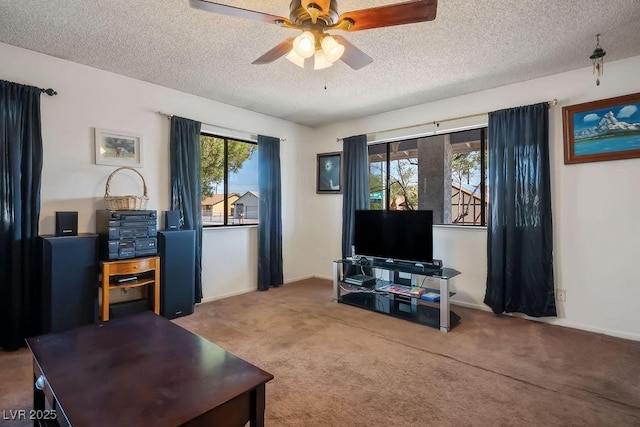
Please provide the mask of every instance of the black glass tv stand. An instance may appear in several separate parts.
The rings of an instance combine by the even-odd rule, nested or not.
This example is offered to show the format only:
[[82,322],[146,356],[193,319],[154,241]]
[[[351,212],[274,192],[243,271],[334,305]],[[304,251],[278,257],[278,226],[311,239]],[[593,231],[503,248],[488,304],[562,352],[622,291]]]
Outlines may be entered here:
[[[450,310],[449,298],[456,294],[449,291],[449,279],[462,273],[454,269],[426,263],[389,262],[389,260],[363,258],[358,260],[346,259],[333,261],[333,284],[335,301],[400,318],[429,326],[438,328],[443,332],[447,332],[460,321],[460,317]],[[428,276],[438,279],[439,288],[428,288],[416,289],[411,293],[412,286],[403,286],[382,278],[384,271],[410,274],[415,286],[419,288],[423,281],[413,280],[419,276]],[[355,274],[366,274],[376,278],[375,283],[370,283],[365,286],[360,286],[345,282],[345,271],[348,276]]]

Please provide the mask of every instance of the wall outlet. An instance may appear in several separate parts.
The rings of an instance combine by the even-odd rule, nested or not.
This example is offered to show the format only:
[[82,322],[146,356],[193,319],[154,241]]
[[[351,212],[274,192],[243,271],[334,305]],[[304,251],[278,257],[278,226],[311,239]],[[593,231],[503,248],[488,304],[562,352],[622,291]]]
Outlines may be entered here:
[[564,289],[557,289],[556,292],[557,300],[561,302],[566,302],[566,290]]

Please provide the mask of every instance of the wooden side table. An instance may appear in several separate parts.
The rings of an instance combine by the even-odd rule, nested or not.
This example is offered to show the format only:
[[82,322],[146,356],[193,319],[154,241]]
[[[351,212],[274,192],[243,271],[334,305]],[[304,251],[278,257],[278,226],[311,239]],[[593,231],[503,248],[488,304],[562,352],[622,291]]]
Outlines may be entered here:
[[220,347],[158,315],[146,311],[106,322],[88,325],[59,333],[27,338],[27,343],[32,353],[34,378],[33,401],[34,424],[51,425],[40,421],[48,417],[56,426],[125,426],[129,427],[222,426],[238,426],[265,427],[266,384],[275,377]]
[[109,294],[111,289],[124,289],[140,287],[147,287],[146,294],[149,299],[149,288],[152,287],[153,291],[153,310],[156,314],[160,314],[160,257],[156,256],[154,257],[138,258],[114,261],[106,261],[102,262],[102,279],[101,292],[102,296],[101,315],[101,321],[109,321]]

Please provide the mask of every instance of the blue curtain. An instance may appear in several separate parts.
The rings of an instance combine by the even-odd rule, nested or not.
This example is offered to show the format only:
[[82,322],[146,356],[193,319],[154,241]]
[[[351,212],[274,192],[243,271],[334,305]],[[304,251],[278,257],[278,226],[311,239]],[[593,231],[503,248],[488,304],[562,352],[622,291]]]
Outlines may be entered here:
[[271,287],[281,286],[283,281],[282,234],[281,189],[280,150],[280,139],[259,135],[258,140],[259,184],[259,211],[258,242],[258,290],[267,290]]
[[180,117],[173,116],[171,120],[170,141],[170,165],[171,209],[180,211],[184,224],[182,228],[196,230],[196,255],[194,293],[196,303],[201,302],[202,298],[202,228],[201,202],[202,198],[201,177],[201,148],[200,141],[201,123]]
[[42,147],[40,100],[41,89],[0,80],[0,298],[0,347],[9,350],[14,350],[24,345],[24,338],[41,333],[42,296],[37,276],[38,268],[37,242],[39,222],[41,175],[43,158]]
[[343,142],[343,154],[344,158],[343,165],[344,176],[343,183],[342,239],[342,257],[345,258],[351,255],[351,248],[353,243],[354,231],[354,218],[356,210],[367,210],[370,208],[369,185],[369,172],[367,140],[366,135],[360,135],[351,137],[345,138]]
[[488,233],[488,266],[487,287],[484,301],[495,313],[512,312],[521,312],[531,316],[557,316],[554,293],[552,223],[549,160],[549,123],[547,102],[533,105],[496,111],[489,114],[489,156],[488,167],[490,187]]

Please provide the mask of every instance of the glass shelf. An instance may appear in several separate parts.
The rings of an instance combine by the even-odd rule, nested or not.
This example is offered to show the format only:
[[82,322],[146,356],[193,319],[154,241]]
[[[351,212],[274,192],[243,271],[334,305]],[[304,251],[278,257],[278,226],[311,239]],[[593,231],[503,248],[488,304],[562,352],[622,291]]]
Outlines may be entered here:
[[[443,332],[447,332],[459,323],[461,317],[450,310],[449,298],[456,293],[449,290],[449,279],[461,274],[461,272],[452,268],[435,266],[424,263],[414,263],[394,261],[381,259],[362,258],[358,260],[346,259],[333,261],[333,280],[335,300],[339,302],[395,317],[438,328]],[[412,294],[404,292],[407,288],[420,287],[415,285],[415,275],[426,276],[437,280],[440,289],[422,287],[425,293],[432,292],[439,295],[439,301],[434,301],[421,298],[419,294]],[[361,272],[363,275],[375,277],[375,282],[366,285],[361,282],[346,282],[351,278]],[[414,284],[409,286],[397,280],[406,278],[398,277],[397,272],[411,274],[410,282]],[[375,270],[382,271],[381,275],[389,275],[393,272],[395,282],[382,279]],[[389,284],[400,287],[394,291],[388,289]],[[366,281],[367,278],[358,278]]]
[[419,263],[412,263],[396,261],[392,262],[378,259],[362,258],[359,260],[345,259],[333,261],[348,266],[352,266],[366,268],[377,268],[392,271],[402,272],[445,279],[449,279],[461,274],[461,272],[447,267],[437,268],[426,264],[422,266],[418,265]]

